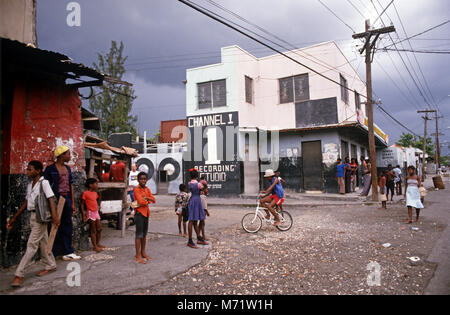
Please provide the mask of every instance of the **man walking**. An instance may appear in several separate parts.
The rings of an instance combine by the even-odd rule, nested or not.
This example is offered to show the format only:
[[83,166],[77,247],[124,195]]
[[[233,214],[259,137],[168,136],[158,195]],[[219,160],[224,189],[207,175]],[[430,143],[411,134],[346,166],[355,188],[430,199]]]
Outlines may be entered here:
[[71,160],[71,154],[69,148],[63,145],[56,148],[54,154],[57,159],[55,163],[45,168],[44,177],[49,182],[57,200],[62,196],[65,198],[65,202],[62,214],[59,228],[57,232],[53,249],[53,255],[56,257],[62,255],[63,260],[78,260],[82,258],[75,254],[72,245],[72,237],[73,229],[72,216],[76,211],[74,195],[73,179],[70,167],[65,164]]
[[59,223],[56,213],[54,195],[48,181],[41,176],[43,168],[41,161],[32,161],[28,164],[27,171],[27,176],[33,181],[28,184],[27,189],[26,200],[19,210],[7,224],[7,229],[11,229],[18,216],[19,216],[27,209],[30,214],[30,220],[31,232],[28,241],[26,251],[19,264],[16,270],[14,279],[10,286],[18,287],[23,284],[25,268],[30,264],[39,248],[41,261],[46,267],[38,273],[38,276],[43,276],[51,272],[56,270],[56,263],[53,255],[47,252],[48,234],[48,223],[37,222],[36,213],[36,200],[42,192],[48,200],[50,209],[52,216],[52,224],[58,227]]

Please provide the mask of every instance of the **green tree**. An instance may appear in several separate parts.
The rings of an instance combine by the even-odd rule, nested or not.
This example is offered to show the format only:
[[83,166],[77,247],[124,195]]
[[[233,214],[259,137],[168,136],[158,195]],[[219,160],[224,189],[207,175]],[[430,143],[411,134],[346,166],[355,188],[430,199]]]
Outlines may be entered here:
[[[92,112],[98,116],[101,122],[102,128],[98,135],[107,140],[112,133],[123,132],[131,132],[134,138],[137,134],[135,126],[137,121],[137,117],[131,115],[132,104],[135,98],[133,89],[129,86],[116,83],[104,82],[103,86],[96,88],[97,92],[94,97],[90,98],[90,108]],[[110,51],[104,55],[98,53],[98,63],[93,63],[93,67],[98,71],[112,77],[122,80],[125,70],[124,64],[127,59],[123,54],[124,45],[121,41],[119,46],[116,41],[112,41]]]
[[441,165],[446,166],[450,166],[450,156],[442,156],[441,155],[440,160]]
[[[423,137],[418,136],[418,138],[413,135],[409,133],[402,133],[399,140],[395,143],[404,147],[414,147],[423,150]],[[426,152],[430,157],[434,156],[434,149],[433,140],[427,136]]]

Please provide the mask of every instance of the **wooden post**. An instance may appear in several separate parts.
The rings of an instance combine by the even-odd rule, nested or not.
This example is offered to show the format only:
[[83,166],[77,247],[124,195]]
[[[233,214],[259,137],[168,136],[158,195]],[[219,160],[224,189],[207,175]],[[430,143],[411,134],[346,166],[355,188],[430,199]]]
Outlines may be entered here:
[[123,238],[125,235],[126,226],[127,214],[128,208],[129,206],[127,202],[127,198],[128,192],[127,193],[128,187],[128,175],[129,169],[128,167],[130,162],[128,158],[126,161],[124,159],[125,164],[124,173],[124,191],[122,207],[122,226],[121,237]]
[[[51,229],[49,236],[47,247],[47,252],[49,255],[52,251],[53,246],[55,239],[57,231],[59,227],[57,227],[52,224]],[[60,197],[57,206],[57,216],[59,219],[61,218],[65,203],[65,198],[61,196]]]
[[428,113],[433,112],[437,112],[434,110],[418,110],[417,113],[425,113],[425,117],[421,117],[424,119],[424,127],[423,150],[422,169],[422,181],[426,180],[425,179],[425,157],[426,153],[427,137],[427,121],[432,119],[428,118]]
[[[360,50],[362,54],[365,50],[366,76],[367,94],[366,111],[368,122],[369,153],[370,157],[371,167],[372,191],[372,201],[378,201],[378,185],[377,172],[376,153],[374,132],[373,119],[373,111],[372,88],[371,63],[373,54],[372,51],[375,47],[376,42],[381,34],[395,32],[394,26],[385,27],[378,29],[370,30],[370,20],[365,20],[365,32],[352,35],[353,39],[364,38],[365,40],[364,48]],[[371,43],[371,36],[375,36],[375,37]]]

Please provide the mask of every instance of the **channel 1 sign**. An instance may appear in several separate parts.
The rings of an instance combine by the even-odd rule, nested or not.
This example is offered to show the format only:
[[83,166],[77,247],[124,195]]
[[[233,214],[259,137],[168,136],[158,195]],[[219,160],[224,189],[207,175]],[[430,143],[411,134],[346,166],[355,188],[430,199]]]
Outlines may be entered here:
[[187,126],[189,130],[188,139],[188,150],[184,156],[184,167],[188,179],[189,168],[194,168],[198,169],[200,175],[205,175],[207,181],[211,192],[216,195],[224,195],[237,194],[241,193],[241,162],[238,161],[238,154],[237,150],[238,146],[238,112],[225,112],[227,113],[207,114],[187,117]]

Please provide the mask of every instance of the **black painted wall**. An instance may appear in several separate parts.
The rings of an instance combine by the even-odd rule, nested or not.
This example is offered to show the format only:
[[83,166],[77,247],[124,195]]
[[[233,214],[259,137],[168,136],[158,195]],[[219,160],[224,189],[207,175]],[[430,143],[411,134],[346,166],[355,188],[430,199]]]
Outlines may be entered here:
[[[2,198],[2,206],[0,214],[0,263],[2,267],[7,267],[18,264],[26,249],[27,242],[30,231],[29,217],[29,213],[26,211],[19,217],[10,232],[6,230],[6,223],[18,210],[25,200],[28,178],[22,174],[16,175],[2,175],[2,197],[6,196],[6,198]],[[86,177],[84,172],[73,172],[74,185],[75,191],[75,203],[77,208],[77,212],[73,218],[73,246],[75,250],[87,250],[90,248],[89,241],[89,233],[86,227],[83,223],[80,210],[80,203],[81,195],[85,189],[84,185]],[[40,257],[38,252],[36,258]]]
[[338,123],[337,104],[337,100],[334,96],[333,98],[329,98],[295,103],[296,127],[307,127],[325,125],[330,124],[334,124]]

